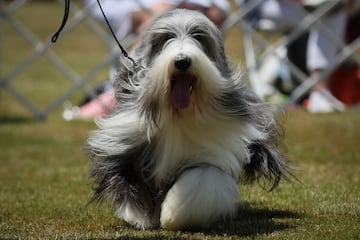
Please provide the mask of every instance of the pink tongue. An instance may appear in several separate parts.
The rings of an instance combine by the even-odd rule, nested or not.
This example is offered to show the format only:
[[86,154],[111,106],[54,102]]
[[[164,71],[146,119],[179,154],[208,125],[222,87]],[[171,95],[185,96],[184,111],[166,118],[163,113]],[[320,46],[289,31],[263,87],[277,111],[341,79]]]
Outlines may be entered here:
[[191,94],[190,89],[190,85],[193,79],[193,76],[186,74],[181,74],[174,76],[172,80],[171,99],[172,105],[177,109],[182,109],[188,107],[190,103],[190,98]]

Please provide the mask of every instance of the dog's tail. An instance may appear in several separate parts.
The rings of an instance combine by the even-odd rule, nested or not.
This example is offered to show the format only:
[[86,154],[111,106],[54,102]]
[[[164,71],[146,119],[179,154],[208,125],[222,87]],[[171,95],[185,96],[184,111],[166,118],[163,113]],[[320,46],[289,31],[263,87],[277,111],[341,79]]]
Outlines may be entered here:
[[284,147],[282,140],[283,140],[283,133],[282,124],[279,122],[282,117],[274,116],[271,107],[260,99],[253,93],[250,91],[245,91],[244,94],[248,108],[247,107],[249,122],[268,137],[260,139],[254,139],[248,146],[250,154],[250,162],[244,166],[243,182],[251,183],[263,177],[270,182],[271,186],[269,190],[273,190],[279,183],[281,179],[291,180],[293,176],[293,168],[285,155],[280,152],[279,148]]
[[243,180],[247,183],[251,183],[263,177],[271,183],[270,191],[274,189],[279,183],[281,178],[288,180],[290,180],[288,176],[292,176],[292,168],[290,164],[286,158],[277,148],[277,147],[267,141],[260,140],[248,145],[251,155],[250,163],[246,164],[244,168],[244,175]]

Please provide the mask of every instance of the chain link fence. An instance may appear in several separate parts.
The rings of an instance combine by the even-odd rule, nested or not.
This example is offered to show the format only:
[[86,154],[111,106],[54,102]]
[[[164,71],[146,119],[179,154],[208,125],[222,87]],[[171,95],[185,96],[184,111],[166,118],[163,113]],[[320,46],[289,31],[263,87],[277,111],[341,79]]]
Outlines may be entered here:
[[[8,1],[0,0],[0,94],[8,94],[37,119],[42,120],[46,118],[67,101],[72,101],[78,96],[85,94],[95,95],[93,88],[94,82],[103,81],[107,76],[109,68],[114,62],[120,52],[109,31],[92,17],[80,1],[71,0],[70,17],[57,43],[52,43],[51,38],[61,21],[65,2],[61,0],[47,1],[38,1],[20,0]],[[311,11],[303,9],[304,18],[294,27],[282,32],[265,29],[261,29],[258,24],[254,24],[254,19],[259,22],[254,14],[264,0],[250,0],[237,3],[231,0],[232,12],[223,25],[222,30],[224,34],[225,44],[228,54],[236,63],[240,62],[250,84],[254,90],[264,97],[264,83],[261,78],[260,70],[270,57],[277,59],[278,63],[286,67],[289,76],[297,79],[296,87],[292,86],[288,99],[283,107],[296,102],[309,92],[318,82],[328,77],[335,68],[349,59],[358,64],[360,63],[358,52],[360,45],[359,36],[348,43],[342,38],[333,34],[331,28],[322,25],[322,18],[336,9],[344,1],[338,0],[330,1]],[[338,46],[340,50],[329,68],[324,71],[318,79],[312,79],[306,71],[290,60],[281,50],[297,41],[314,26],[322,27],[326,36]],[[128,36],[120,42],[128,49],[133,44],[135,36]],[[41,6],[46,3],[53,11],[43,11]],[[25,20],[28,15],[34,20],[30,23]],[[96,38],[95,42],[90,44],[87,38]],[[71,49],[65,55],[61,50],[65,48]],[[30,74],[33,82],[28,81]],[[10,36],[13,42],[9,43]],[[49,22],[53,24],[43,24]],[[12,46],[10,50],[8,45]],[[24,45],[28,47],[19,47]]]

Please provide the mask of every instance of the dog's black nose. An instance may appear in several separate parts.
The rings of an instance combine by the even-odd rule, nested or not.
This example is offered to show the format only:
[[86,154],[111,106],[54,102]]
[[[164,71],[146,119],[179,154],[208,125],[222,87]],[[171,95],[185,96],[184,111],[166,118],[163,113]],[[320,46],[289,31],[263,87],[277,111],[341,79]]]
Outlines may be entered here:
[[185,71],[191,66],[191,62],[192,62],[190,57],[183,54],[179,54],[174,58],[174,62],[175,66],[178,70]]

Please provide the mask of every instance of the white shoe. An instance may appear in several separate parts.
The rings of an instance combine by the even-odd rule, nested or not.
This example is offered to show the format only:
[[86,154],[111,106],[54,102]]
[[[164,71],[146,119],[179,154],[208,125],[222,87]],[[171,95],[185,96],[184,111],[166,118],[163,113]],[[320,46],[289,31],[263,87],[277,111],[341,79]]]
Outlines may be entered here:
[[68,103],[64,104],[63,118],[65,121],[69,121],[76,120],[78,117],[80,112],[80,108],[77,106],[72,106],[71,103]]
[[323,89],[321,90],[314,91],[310,94],[309,98],[309,102],[307,106],[306,107],[309,112],[314,113],[322,113],[341,112],[345,110],[345,105],[340,101],[333,96],[328,90]]

